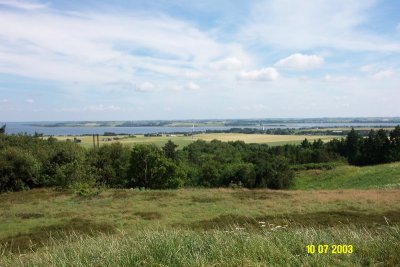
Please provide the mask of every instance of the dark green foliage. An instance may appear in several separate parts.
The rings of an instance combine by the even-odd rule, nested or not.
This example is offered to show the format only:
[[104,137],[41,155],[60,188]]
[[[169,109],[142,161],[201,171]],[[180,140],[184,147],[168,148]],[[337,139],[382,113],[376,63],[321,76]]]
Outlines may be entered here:
[[301,146],[303,148],[310,148],[311,146],[311,145],[307,138],[306,138],[302,141]]
[[366,138],[361,137],[354,129],[350,131],[346,139],[336,140],[330,141],[327,145],[327,150],[333,152],[337,153],[347,158],[349,163],[355,165],[369,165],[387,163],[400,160],[400,128],[398,125],[393,131],[389,131],[389,136],[386,130],[380,129],[377,131],[371,130]]
[[[48,140],[44,140],[30,136],[24,135],[15,136],[5,135],[0,135],[0,151],[4,158],[12,152],[13,157],[8,156],[9,165],[2,164],[3,169],[11,164],[21,164],[23,162],[35,170],[35,179],[31,178],[27,180],[22,177],[16,177],[17,180],[25,179],[24,186],[13,187],[13,190],[20,190],[24,188],[50,186],[67,187],[77,181],[89,180],[90,173],[85,163],[86,157],[86,150],[78,145],[73,143],[61,142],[56,142],[53,137]],[[7,175],[2,174],[0,178],[3,181]],[[0,187],[4,187],[3,182],[1,182]]]
[[5,132],[6,125],[2,125],[4,126],[0,127],[0,134],[4,134]]
[[15,147],[8,147],[0,151],[0,192],[9,191],[14,191],[26,189],[41,185],[41,181],[39,179],[40,164],[29,152],[19,148]]
[[73,143],[65,142],[66,143],[57,142],[50,147],[48,157],[44,164],[43,174],[46,178],[48,185],[53,186],[68,187],[76,182],[80,182],[84,181],[89,180],[90,175],[89,171],[88,166],[85,162],[85,150],[81,147]]
[[352,129],[349,133],[346,140],[346,155],[348,159],[349,163],[353,164],[357,162],[357,160],[360,155],[360,148],[361,138],[356,131],[355,131],[353,127]]
[[44,141],[41,136],[13,135],[0,134],[0,191],[22,190],[27,188],[53,186],[76,189],[79,195],[90,195],[93,188],[99,185],[117,188],[130,188],[134,187],[154,189],[177,188],[185,186],[217,187],[240,186],[251,188],[259,188],[284,189],[290,187],[292,183],[294,170],[307,169],[333,168],[335,162],[342,162],[345,158],[350,164],[361,165],[379,164],[400,160],[400,126],[389,133],[384,130],[370,131],[368,137],[361,137],[353,128],[345,139],[335,139],[325,144],[320,139],[311,143],[306,139],[299,145],[287,145],[271,147],[265,144],[247,144],[241,141],[231,142],[223,142],[216,140],[209,142],[199,140],[192,143],[181,150],[176,150],[177,145],[169,140],[162,149],[152,145],[137,145],[130,149],[118,143],[87,150],[73,142],[60,142],[51,137]]
[[92,172],[96,177],[96,181],[101,184],[106,186],[115,187],[124,187],[125,183],[126,183],[125,179],[129,165],[130,153],[130,149],[124,146],[120,143],[114,143],[110,145],[105,145],[97,149],[92,149],[88,151],[88,163],[90,164]]
[[293,174],[289,167],[288,162],[284,157],[274,155],[273,151],[267,145],[249,144],[249,145],[242,142],[223,142],[214,140],[209,143],[202,141],[197,141],[185,147],[181,153],[187,156],[189,168],[189,176],[193,184],[208,187],[225,187],[233,184],[242,185],[249,188],[262,187],[268,187],[276,189],[287,188],[291,183]]
[[170,140],[168,140],[168,142],[164,145],[163,150],[166,157],[170,159],[176,159],[176,149],[178,146]]
[[154,145],[138,145],[132,148],[129,169],[127,175],[127,187],[141,187],[153,189],[176,188],[183,186],[184,173],[174,162],[164,156],[163,152],[159,148]]
[[391,153],[392,160],[395,161],[399,161],[400,159],[400,126],[397,126],[394,130],[390,132]]
[[273,158],[266,160],[261,161],[260,163],[256,165],[256,176],[255,187],[267,187],[273,189],[281,189],[288,188],[292,184],[294,173],[289,167],[287,159],[283,157],[273,157]]

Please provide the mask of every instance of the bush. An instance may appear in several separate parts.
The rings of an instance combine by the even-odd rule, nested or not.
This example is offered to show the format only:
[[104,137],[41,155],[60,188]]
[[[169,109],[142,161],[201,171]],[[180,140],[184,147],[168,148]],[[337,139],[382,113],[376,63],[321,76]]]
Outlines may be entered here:
[[0,192],[9,191],[15,191],[32,188],[41,185],[40,176],[40,164],[29,152],[19,148],[15,147],[8,147],[0,152]]
[[114,144],[101,146],[100,149],[93,149],[89,151],[87,155],[88,159],[88,163],[91,167],[98,183],[106,186],[115,187],[123,187],[126,181],[125,180],[127,172],[129,165],[130,151],[128,147],[124,146],[120,143],[112,143]]
[[178,188],[183,186],[184,173],[182,169],[173,162],[165,157],[163,151],[154,145],[137,145],[133,147],[131,154],[130,164],[127,176],[127,187],[141,187],[153,189]]
[[99,195],[101,191],[100,189],[94,186],[95,185],[88,182],[74,182],[70,187],[77,196],[84,197],[91,197]]
[[290,169],[287,158],[282,157],[275,157],[265,160],[256,165],[256,180],[255,187],[267,187],[273,189],[287,189],[292,185],[294,176],[294,172]]

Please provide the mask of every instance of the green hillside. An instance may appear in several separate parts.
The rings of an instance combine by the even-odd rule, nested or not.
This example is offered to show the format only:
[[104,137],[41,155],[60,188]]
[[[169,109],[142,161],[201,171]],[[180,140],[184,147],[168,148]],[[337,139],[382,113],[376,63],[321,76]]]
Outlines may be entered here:
[[360,189],[377,188],[400,188],[400,162],[372,166],[360,167],[345,165],[341,165],[329,170],[312,170],[298,171],[296,174],[295,183],[292,189],[302,189],[306,190],[313,189],[345,189],[356,188]]

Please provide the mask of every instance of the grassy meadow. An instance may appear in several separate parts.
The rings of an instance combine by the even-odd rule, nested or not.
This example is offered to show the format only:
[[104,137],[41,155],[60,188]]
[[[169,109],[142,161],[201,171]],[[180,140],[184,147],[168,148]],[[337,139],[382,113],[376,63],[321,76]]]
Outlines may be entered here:
[[[204,266],[400,266],[400,162],[364,167],[356,167],[341,163],[315,165],[321,169],[296,170],[293,186],[287,190],[224,188],[215,189],[191,188],[168,190],[151,190],[94,188],[84,192],[78,189],[60,190],[56,188],[38,189],[0,194],[0,266]],[[266,137],[275,142],[299,142],[304,136],[239,135],[233,134],[209,134],[201,137],[229,141],[242,136],[246,142],[264,142]],[[138,137],[131,140],[147,142],[160,141],[159,145],[174,137]],[[333,254],[333,248],[337,245],[352,246],[352,253]],[[83,146],[91,146],[91,137],[83,137]],[[308,253],[307,248],[311,244],[318,248],[315,253]],[[188,142],[196,139],[186,136]],[[128,145],[131,139],[122,139]],[[326,251],[318,251],[325,246]]]
[[[181,134],[180,135],[170,136],[146,137],[143,135],[135,135],[135,137],[123,136],[124,135],[116,136],[121,139],[114,141],[103,141],[104,138],[113,138],[108,136],[99,136],[100,145],[107,144],[114,142],[120,142],[123,144],[131,146],[135,144],[147,144],[151,143],[161,147],[169,140],[171,140],[181,148],[197,140],[211,141],[215,139],[226,142],[239,140],[248,143],[265,143],[271,146],[274,146],[286,144],[299,144],[306,138],[310,141],[320,139],[324,141],[328,141],[334,138],[338,138],[338,137],[322,135],[320,136],[316,135],[311,136],[307,135],[276,135],[254,134],[226,133],[205,133],[203,134],[197,134],[193,136],[185,136]],[[79,136],[78,138],[82,140],[81,145],[85,147],[93,147],[93,141],[92,136]],[[70,136],[56,136],[57,140],[64,141],[67,139],[74,139]]]
[[365,189],[382,188],[380,189],[400,188],[400,162],[396,162],[394,163],[384,164],[373,166],[358,167],[345,164],[337,166],[335,168],[328,170],[322,170],[316,169],[303,171],[299,171],[296,173],[295,182],[293,189],[303,189],[307,190],[322,189],[353,189],[351,188]]
[[[353,266],[383,263],[400,263],[400,258],[394,251],[399,249],[400,201],[400,189],[343,190],[316,190],[312,192],[301,190],[289,190],[283,191],[235,189],[190,189],[141,191],[137,190],[107,189],[96,191],[92,195],[83,197],[71,192],[48,189],[36,189],[23,192],[5,193],[0,195],[0,244],[0,266],[192,266],[225,266],[306,265],[310,266],[325,265]],[[310,244],[350,244],[354,246],[354,253],[346,255],[325,254],[307,254],[306,246]]]

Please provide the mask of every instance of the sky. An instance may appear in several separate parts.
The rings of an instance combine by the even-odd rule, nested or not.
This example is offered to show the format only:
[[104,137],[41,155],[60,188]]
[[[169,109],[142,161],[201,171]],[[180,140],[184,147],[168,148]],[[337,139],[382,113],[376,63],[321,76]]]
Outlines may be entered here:
[[137,120],[260,118],[339,117],[400,117],[400,2],[396,0],[266,0],[242,1],[212,0],[194,1],[172,0],[116,0],[112,1],[98,0],[75,1],[65,0],[0,0],[0,121]]

